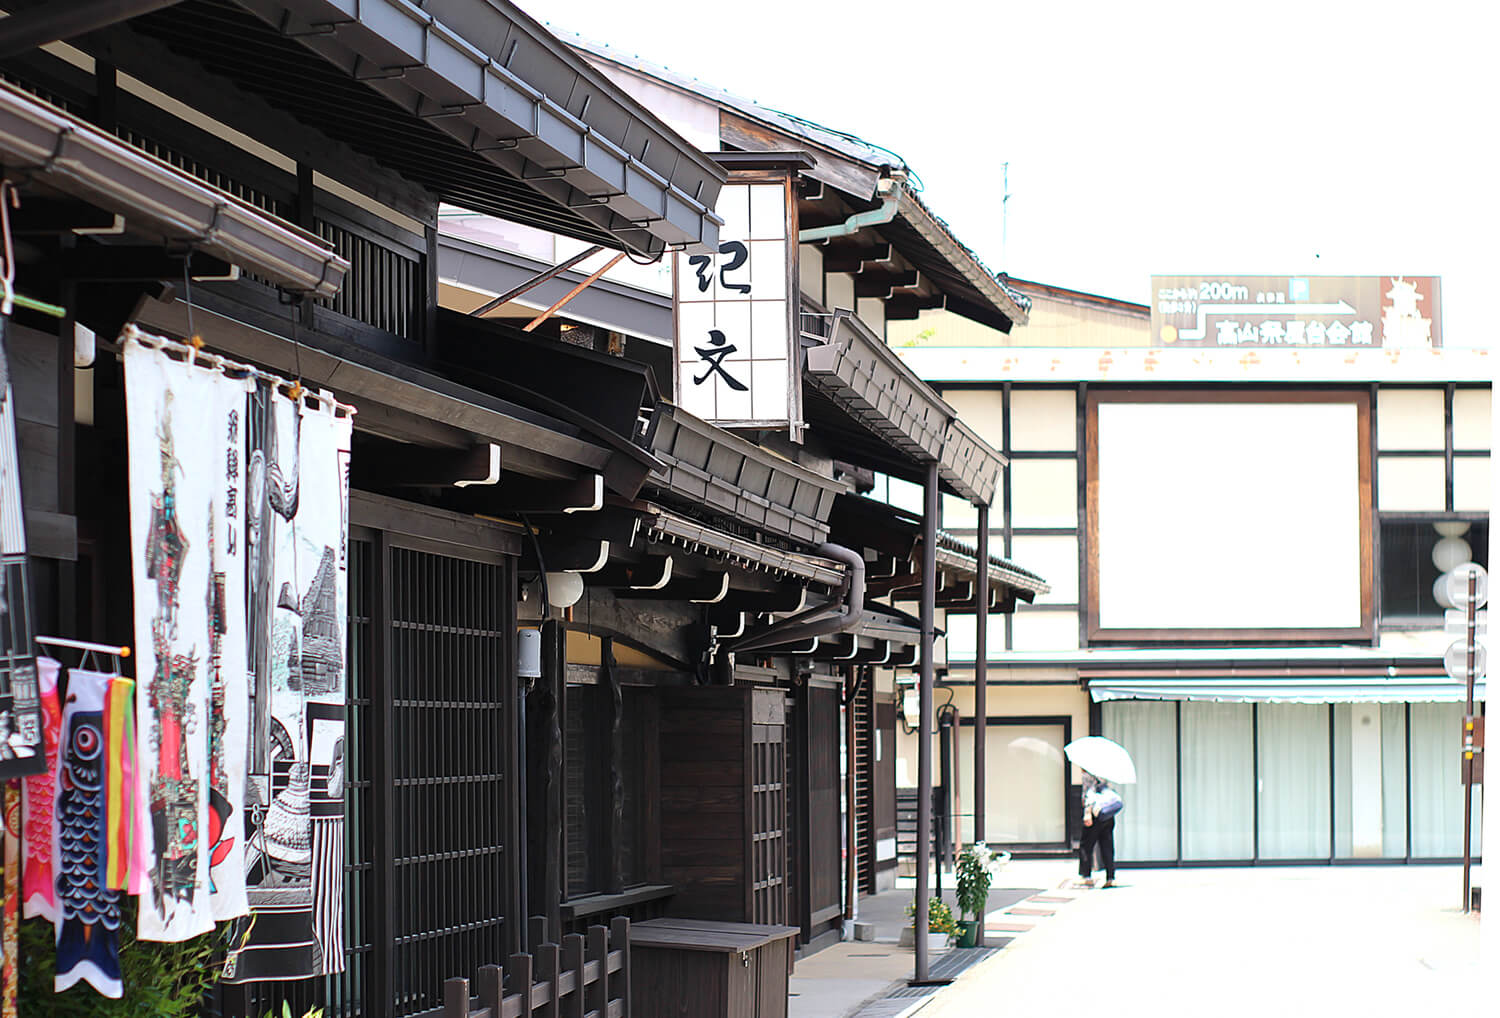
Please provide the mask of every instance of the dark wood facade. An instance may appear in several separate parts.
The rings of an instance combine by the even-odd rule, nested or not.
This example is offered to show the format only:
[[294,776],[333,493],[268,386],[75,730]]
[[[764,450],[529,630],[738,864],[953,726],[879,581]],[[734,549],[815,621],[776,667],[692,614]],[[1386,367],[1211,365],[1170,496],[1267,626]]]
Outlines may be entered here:
[[[5,336],[17,391],[22,467],[39,624],[59,635],[132,642],[122,372],[111,341],[131,321],[332,392],[357,406],[350,544],[345,972],[328,980],[224,990],[215,1003],[222,1015],[254,1015],[283,1000],[340,1015],[416,1015],[442,1004],[446,982],[621,916],[792,927],[761,968],[765,1015],[784,1011],[787,956],[837,938],[846,907],[840,751],[849,712],[857,888],[871,894],[894,865],[894,709],[871,679],[874,667],[914,663],[915,620],[873,602],[841,633],[738,655],[734,642],[810,607],[837,608],[850,568],[820,552],[823,538],[852,549],[881,574],[868,596],[888,596],[912,570],[910,535],[832,517],[858,471],[812,454],[809,466],[673,410],[642,363],[561,344],[555,323],[529,336],[437,308],[437,206],[447,200],[588,241],[649,253],[693,242],[670,217],[620,216],[583,197],[587,166],[545,166],[532,177],[455,138],[426,95],[405,106],[390,93],[408,76],[371,74],[368,59],[329,56],[343,29],[299,34],[308,3],[190,1],[0,62],[5,81],[147,157],[157,172],[217,189],[276,229],[293,228],[346,271],[333,293],[293,285],[262,263],[225,261],[202,237],[149,233],[135,210],[64,198],[35,166],[18,167],[25,210],[58,213],[30,235],[17,286],[69,309],[61,323],[18,311]],[[567,611],[543,605],[547,573],[582,573],[586,595]],[[843,421],[884,470],[905,460],[863,420]],[[517,674],[518,626],[541,629],[541,676]],[[724,175],[633,107],[628,113],[682,152],[674,163]],[[75,324],[94,331],[101,351],[92,367],[74,367]],[[566,61],[517,27],[515,43]],[[458,487],[484,477],[498,458],[502,482]],[[837,662],[855,663],[864,681],[850,685]],[[78,226],[123,229],[121,234],[75,234]],[[622,102],[596,80],[597,103]],[[581,188],[571,205],[559,180]]]

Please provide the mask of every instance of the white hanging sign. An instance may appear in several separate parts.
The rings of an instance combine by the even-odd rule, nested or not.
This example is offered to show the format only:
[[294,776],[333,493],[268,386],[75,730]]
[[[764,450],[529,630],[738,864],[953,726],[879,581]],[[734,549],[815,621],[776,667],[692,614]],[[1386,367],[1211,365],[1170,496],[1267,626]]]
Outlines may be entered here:
[[726,184],[714,210],[724,219],[717,255],[677,253],[675,266],[676,358],[676,402],[683,409],[707,421],[727,427],[800,427],[800,368],[796,345],[795,313],[797,308],[795,213],[788,176],[761,177],[750,182]]

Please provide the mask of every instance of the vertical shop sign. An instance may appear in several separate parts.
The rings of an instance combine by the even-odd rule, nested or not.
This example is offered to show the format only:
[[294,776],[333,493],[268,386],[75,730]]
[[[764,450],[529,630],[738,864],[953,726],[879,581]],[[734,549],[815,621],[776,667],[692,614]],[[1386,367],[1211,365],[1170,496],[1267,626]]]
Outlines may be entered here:
[[795,435],[801,429],[801,390],[797,335],[796,219],[791,176],[785,172],[750,171],[734,174],[720,194],[715,210],[725,221],[715,255],[677,253],[675,267],[675,316],[676,401],[684,410],[723,427],[790,428]]

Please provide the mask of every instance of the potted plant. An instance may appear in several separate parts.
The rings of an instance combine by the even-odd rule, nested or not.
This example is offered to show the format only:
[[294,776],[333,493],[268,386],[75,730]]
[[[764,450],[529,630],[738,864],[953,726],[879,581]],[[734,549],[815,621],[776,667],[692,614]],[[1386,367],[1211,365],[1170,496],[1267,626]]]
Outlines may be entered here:
[[981,940],[988,896],[995,870],[1003,863],[1006,854],[993,851],[981,842],[970,845],[958,856],[956,869],[957,897],[960,918],[958,924],[958,947],[976,947]]
[[[959,931],[950,908],[938,897],[929,898],[928,916],[928,952],[945,951],[950,944],[950,938]],[[906,915],[914,921],[904,931],[902,945],[915,944],[915,902],[906,905]]]

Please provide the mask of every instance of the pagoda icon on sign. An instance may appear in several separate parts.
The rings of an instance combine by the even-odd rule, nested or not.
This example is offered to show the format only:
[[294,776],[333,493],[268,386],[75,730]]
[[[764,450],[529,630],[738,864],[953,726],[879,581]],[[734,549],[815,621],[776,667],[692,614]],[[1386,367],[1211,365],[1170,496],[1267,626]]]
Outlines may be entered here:
[[1382,345],[1387,348],[1431,348],[1431,319],[1422,316],[1418,304],[1426,298],[1419,292],[1416,283],[1406,281],[1403,277],[1394,277],[1384,297],[1390,302],[1382,307]]

